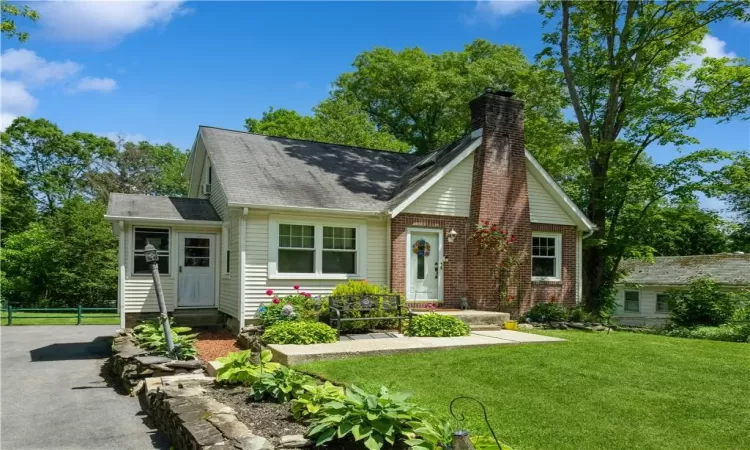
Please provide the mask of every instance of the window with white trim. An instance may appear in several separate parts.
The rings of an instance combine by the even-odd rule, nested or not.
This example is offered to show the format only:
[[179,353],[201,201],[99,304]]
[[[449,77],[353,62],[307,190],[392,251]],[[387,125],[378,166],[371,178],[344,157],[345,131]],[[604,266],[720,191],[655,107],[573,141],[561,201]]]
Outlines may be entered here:
[[170,228],[156,228],[134,227],[133,252],[133,274],[151,274],[150,265],[146,262],[144,250],[146,245],[150,243],[157,249],[157,253],[159,257],[158,265],[160,275],[168,275],[170,266]]
[[624,312],[639,312],[640,309],[639,304],[639,291],[625,291],[624,296]]
[[670,296],[669,294],[656,294],[656,307],[655,311],[658,313],[670,313],[670,308],[669,304]]
[[320,279],[337,279],[358,278],[364,275],[366,268],[364,245],[366,241],[366,226],[364,222],[351,220],[333,221],[312,219],[308,221],[289,216],[271,216],[269,223],[271,234],[269,241],[269,276],[283,278]]
[[561,252],[560,250],[562,237],[560,234],[544,233],[532,233],[532,280],[546,280],[559,281],[561,278]]

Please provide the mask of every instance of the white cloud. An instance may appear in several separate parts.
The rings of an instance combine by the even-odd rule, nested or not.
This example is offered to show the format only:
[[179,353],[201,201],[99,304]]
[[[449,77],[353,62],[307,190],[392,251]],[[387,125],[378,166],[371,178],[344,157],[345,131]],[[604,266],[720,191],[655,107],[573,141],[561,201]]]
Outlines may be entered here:
[[0,129],[5,130],[12,122],[16,117],[33,113],[38,104],[38,100],[30,94],[25,85],[19,81],[0,79],[0,109],[2,112],[0,115]]
[[118,86],[115,80],[111,78],[106,78],[90,77],[86,76],[78,81],[72,91],[73,92],[91,92],[91,91],[107,93],[112,91]]
[[477,13],[482,14],[488,14],[497,17],[508,16],[526,10],[532,9],[538,5],[534,0],[527,0],[523,1],[517,0],[479,0],[477,3]]
[[41,84],[49,82],[59,81],[73,76],[81,70],[82,66],[72,61],[49,61],[39,56],[33,51],[22,49],[9,49],[2,54],[1,61],[1,72],[14,75],[27,83],[34,84]]
[[193,10],[184,7],[182,1],[123,1],[101,0],[99,1],[56,1],[37,4],[35,8],[39,10],[41,26],[58,39],[103,44],[115,42],[138,30],[168,23],[176,16],[188,13]]
[[[691,67],[691,71],[701,66],[705,58],[737,58],[737,54],[726,49],[726,42],[714,36],[706,34],[700,44],[704,52],[700,54],[692,54],[683,58],[683,61]],[[689,72],[685,78],[676,84],[680,89],[689,89],[695,85],[695,81],[691,77]]]

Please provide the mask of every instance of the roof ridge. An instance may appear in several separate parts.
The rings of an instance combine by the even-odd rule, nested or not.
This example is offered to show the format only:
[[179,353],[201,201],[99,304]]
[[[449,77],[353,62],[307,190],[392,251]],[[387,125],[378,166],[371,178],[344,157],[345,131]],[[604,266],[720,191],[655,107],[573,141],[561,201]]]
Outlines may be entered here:
[[211,128],[225,131],[259,136],[298,141],[315,143],[319,144],[332,145],[360,150],[364,150],[378,152],[384,152],[393,154],[415,156],[422,156],[420,155],[392,150],[379,149],[342,144],[306,139],[291,138],[283,136],[270,135],[245,131],[205,125],[199,125],[199,128]]

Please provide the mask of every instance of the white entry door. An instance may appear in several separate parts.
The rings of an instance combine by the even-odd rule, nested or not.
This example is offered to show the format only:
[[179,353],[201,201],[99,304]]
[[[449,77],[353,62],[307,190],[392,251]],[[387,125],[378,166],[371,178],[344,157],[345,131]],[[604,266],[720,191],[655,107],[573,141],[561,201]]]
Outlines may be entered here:
[[441,263],[442,230],[408,230],[407,234],[408,242],[407,287],[407,300],[429,300],[438,301],[443,299],[441,291],[443,274]]
[[179,259],[178,282],[178,307],[215,307],[215,279],[216,275],[215,268],[215,234],[207,233],[179,233]]

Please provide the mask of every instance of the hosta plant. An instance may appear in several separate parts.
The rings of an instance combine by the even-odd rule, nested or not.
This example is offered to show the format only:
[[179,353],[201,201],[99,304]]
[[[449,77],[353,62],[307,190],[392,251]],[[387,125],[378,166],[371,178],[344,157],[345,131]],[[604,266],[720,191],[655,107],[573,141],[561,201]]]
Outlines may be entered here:
[[[435,450],[448,448],[452,445],[454,433],[456,430],[449,421],[439,419],[433,416],[427,416],[422,419],[411,424],[414,431],[411,433],[406,433],[410,437],[403,442],[413,450]],[[470,439],[475,450],[513,450],[501,442],[499,447],[492,436],[476,435],[472,433]]]
[[312,420],[319,415],[323,405],[332,401],[340,401],[344,399],[344,389],[327,381],[323,384],[306,384],[302,386],[302,393],[292,400],[291,412],[296,420],[306,422]]
[[[143,348],[158,354],[166,355],[168,353],[167,348],[166,340],[161,323],[157,320],[152,320],[140,324],[133,329],[135,338],[138,345]],[[170,318],[170,326],[173,344],[179,351],[179,357],[183,359],[195,358],[197,355],[197,350],[195,346],[197,339],[198,333],[189,333],[193,330],[188,327],[177,327],[173,326],[173,322]]]
[[221,357],[216,359],[224,365],[217,370],[216,380],[220,383],[231,384],[244,384],[249,386],[254,383],[261,374],[274,372],[280,368],[280,364],[271,361],[272,355],[269,350],[263,350],[260,355],[261,365],[253,365],[250,360],[251,353],[248,349],[243,351],[230,353],[225,357]]
[[465,336],[470,334],[470,327],[465,323],[456,317],[431,313],[417,315],[411,318],[412,322],[410,328],[406,333],[411,336],[426,337],[446,337]]
[[305,345],[323,343],[332,343],[338,341],[338,337],[335,329],[326,324],[318,322],[282,322],[276,324],[265,330],[261,340],[268,344],[292,344]]
[[252,384],[250,390],[250,397],[256,401],[266,400],[270,399],[278,403],[285,403],[302,395],[306,391],[302,388],[306,385],[315,385],[315,380],[309,376],[283,366],[271,373],[265,373],[258,377]]
[[414,436],[412,425],[428,414],[426,410],[406,401],[411,394],[393,393],[383,386],[377,394],[370,394],[354,386],[345,389],[345,397],[341,400],[330,401],[322,405],[317,417],[310,425],[308,435],[319,446],[334,441],[349,448],[365,448],[369,450],[376,450],[401,445],[409,438]]

